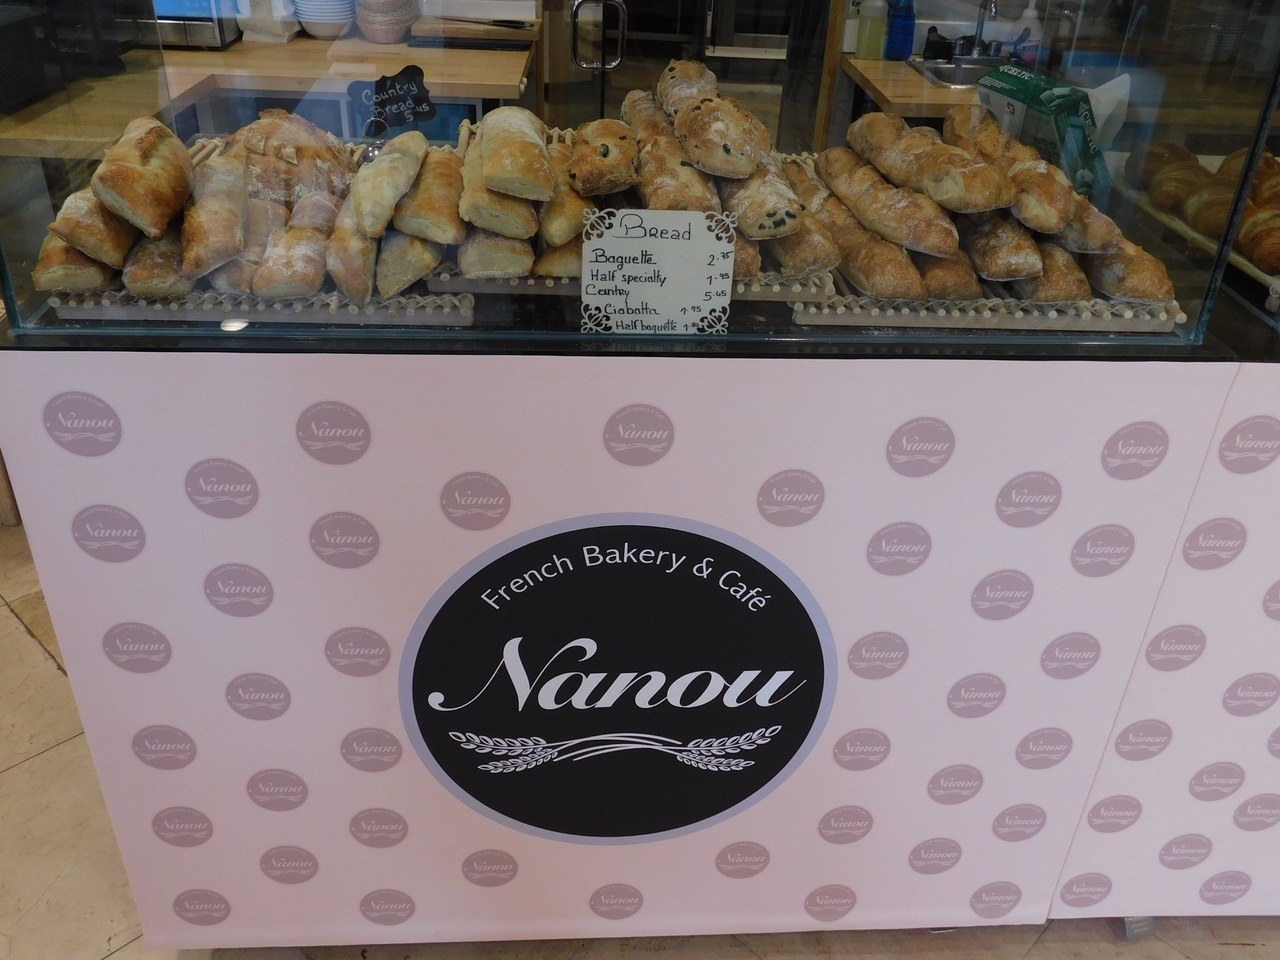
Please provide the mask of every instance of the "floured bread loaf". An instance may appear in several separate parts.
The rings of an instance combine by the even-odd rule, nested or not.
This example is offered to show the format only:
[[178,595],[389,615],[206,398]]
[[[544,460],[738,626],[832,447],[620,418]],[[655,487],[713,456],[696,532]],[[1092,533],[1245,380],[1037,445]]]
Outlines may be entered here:
[[171,231],[157,241],[146,238],[139,242],[131,252],[124,267],[123,280],[126,289],[137,297],[180,298],[189,295],[195,289],[195,280],[186,276],[183,270],[183,245],[178,235]]
[[115,289],[119,286],[117,272],[106,265],[94,260],[53,234],[49,233],[43,242],[32,276],[35,289],[41,291],[96,292]]
[[129,123],[121,140],[108,149],[91,182],[94,194],[109,210],[131,223],[152,239],[159,239],[166,231],[171,220],[183,207],[192,189],[193,166],[187,147],[165,126],[153,118],[140,118]]
[[[554,175],[547,149],[545,124],[529,110],[515,106],[505,106],[486,113],[479,126],[483,134],[480,146],[483,163],[483,185],[490,190],[530,200],[546,201],[551,198],[554,187]],[[476,149],[473,142],[468,150]]]
[[446,245],[460,244],[466,235],[466,225],[458,211],[463,185],[463,160],[452,149],[432,148],[428,153],[414,184],[397,204],[392,223],[398,231]]
[[[528,200],[486,188],[484,180],[482,151],[474,138],[466,153],[462,168],[463,188],[459,201],[459,214],[463,220],[483,230],[517,239],[528,239],[538,232],[538,218],[532,203]],[[478,136],[483,144],[483,131]]]
[[320,290],[326,273],[328,241],[338,213],[338,201],[333,197],[322,194],[313,194],[300,200],[292,212],[287,227],[274,233],[269,240],[261,263],[254,274],[253,291],[255,295],[271,298],[311,297]]
[[49,231],[91,258],[117,269],[122,267],[128,254],[140,235],[137,228],[105,207],[97,198],[90,187],[68,196]]

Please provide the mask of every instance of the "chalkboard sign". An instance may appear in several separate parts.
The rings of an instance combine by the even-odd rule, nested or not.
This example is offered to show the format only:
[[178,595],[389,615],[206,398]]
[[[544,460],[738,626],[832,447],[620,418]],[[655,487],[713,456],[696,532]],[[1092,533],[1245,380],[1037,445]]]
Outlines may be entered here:
[[394,128],[432,120],[436,115],[437,109],[430,97],[422,68],[416,65],[409,65],[393,76],[384,76],[375,81],[357,81],[349,85],[348,94],[359,115],[372,114],[364,126],[363,134],[367,137],[379,136]]
[[582,268],[582,331],[624,334],[702,334],[726,332],[732,279],[735,217],[726,214],[620,209],[588,213],[584,236]]

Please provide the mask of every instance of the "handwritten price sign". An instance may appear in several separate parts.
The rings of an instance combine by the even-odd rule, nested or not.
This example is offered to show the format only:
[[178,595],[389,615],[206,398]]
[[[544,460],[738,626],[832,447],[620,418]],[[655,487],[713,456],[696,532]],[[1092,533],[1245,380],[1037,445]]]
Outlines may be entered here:
[[727,332],[734,246],[734,218],[730,215],[672,211],[606,210],[589,213],[584,231],[582,274],[582,331],[624,334],[702,334]]

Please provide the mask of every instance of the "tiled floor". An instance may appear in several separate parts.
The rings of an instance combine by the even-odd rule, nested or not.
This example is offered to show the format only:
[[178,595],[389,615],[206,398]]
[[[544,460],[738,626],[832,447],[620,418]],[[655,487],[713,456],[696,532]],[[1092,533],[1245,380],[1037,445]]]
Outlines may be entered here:
[[823,958],[966,960],[1280,960],[1280,920],[1268,918],[1183,919],[1159,921],[1156,937],[1134,942],[1123,941],[1107,921],[1056,921],[1045,926],[977,928],[944,933],[893,931],[447,945],[168,952],[149,950],[144,943],[35,572],[21,528],[0,528],[0,781],[0,960],[298,960],[634,960],[653,957],[669,960],[815,960]]

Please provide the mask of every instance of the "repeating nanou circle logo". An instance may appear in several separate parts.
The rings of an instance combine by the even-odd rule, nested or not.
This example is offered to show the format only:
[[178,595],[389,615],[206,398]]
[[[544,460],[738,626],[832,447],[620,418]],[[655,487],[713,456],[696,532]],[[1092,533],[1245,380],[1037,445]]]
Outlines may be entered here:
[[827,620],[804,584],[775,557],[735,534],[693,521],[641,513],[577,518],[528,531],[483,553],[453,576],[427,604],[408,638],[400,672],[400,704],[411,742],[422,761],[456,798],[496,821],[533,835],[587,843],[631,843],[684,834],[726,819],[767,795],[801,764],[822,732],[834,697],[837,658]]

